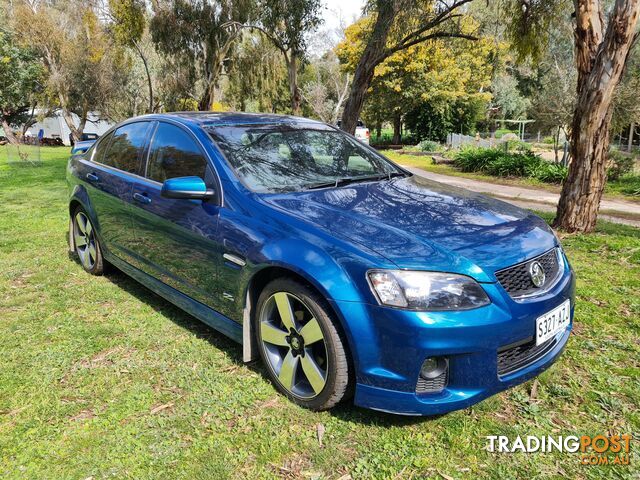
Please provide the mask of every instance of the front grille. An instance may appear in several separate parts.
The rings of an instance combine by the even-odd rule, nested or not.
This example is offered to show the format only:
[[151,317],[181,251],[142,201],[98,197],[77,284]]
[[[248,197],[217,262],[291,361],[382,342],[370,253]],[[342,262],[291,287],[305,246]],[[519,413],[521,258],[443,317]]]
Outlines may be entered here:
[[416,387],[416,393],[436,393],[442,391],[445,387],[447,383],[448,368],[443,373],[436,377],[432,379],[425,379],[420,375]]
[[502,348],[498,351],[497,364],[499,376],[503,376],[508,375],[528,366],[544,356],[555,347],[558,341],[558,335],[539,345],[535,345],[535,340],[531,338],[522,341]]
[[[513,266],[497,271],[495,274],[499,282],[512,298],[518,298],[535,295],[543,292],[549,289],[556,281],[560,272],[560,268],[558,248],[554,248],[539,256]],[[535,286],[532,281],[529,272],[530,265],[535,261],[539,262],[544,269],[546,278],[544,284],[539,287]]]

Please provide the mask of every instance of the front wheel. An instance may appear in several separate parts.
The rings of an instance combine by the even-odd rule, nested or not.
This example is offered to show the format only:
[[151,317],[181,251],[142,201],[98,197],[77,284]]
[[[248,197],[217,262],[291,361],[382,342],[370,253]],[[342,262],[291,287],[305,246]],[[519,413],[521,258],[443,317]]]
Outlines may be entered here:
[[350,390],[352,373],[345,341],[334,321],[325,300],[317,293],[302,283],[288,279],[276,279],[267,285],[259,297],[254,317],[254,323],[260,354],[272,381],[278,389],[294,402],[306,408],[314,410],[323,410],[331,408],[347,397]]

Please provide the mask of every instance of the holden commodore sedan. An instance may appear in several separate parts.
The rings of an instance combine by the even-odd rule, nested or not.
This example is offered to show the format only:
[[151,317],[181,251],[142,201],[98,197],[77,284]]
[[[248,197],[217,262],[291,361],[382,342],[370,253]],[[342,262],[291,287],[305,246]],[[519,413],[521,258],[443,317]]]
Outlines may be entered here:
[[541,373],[555,361],[569,339],[574,307],[574,274],[556,237],[541,218],[503,202],[414,176],[338,128],[315,121],[287,116],[227,113],[179,113],[137,117],[114,127],[85,152],[73,156],[68,163],[70,243],[85,271],[98,276],[111,264],[213,328],[242,344],[244,361],[260,357],[274,386],[296,404],[315,410],[327,409],[352,397],[356,406],[411,415],[432,415],[463,408]]

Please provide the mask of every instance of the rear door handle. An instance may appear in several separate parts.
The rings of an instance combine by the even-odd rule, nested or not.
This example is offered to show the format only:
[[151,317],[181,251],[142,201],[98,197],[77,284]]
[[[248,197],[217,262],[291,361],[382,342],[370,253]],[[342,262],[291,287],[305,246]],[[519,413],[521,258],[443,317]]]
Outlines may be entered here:
[[134,193],[133,198],[136,201],[143,204],[147,204],[151,203],[151,198],[143,194],[138,193]]
[[92,173],[87,173],[86,177],[87,179],[88,180],[92,182],[96,182],[100,179],[99,178],[96,174]]

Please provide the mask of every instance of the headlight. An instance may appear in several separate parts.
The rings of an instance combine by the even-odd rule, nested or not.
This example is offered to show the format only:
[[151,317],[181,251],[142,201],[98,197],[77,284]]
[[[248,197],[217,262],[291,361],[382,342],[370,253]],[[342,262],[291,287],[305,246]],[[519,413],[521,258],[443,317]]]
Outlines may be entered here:
[[466,276],[448,273],[417,271],[391,270],[370,270],[368,276],[371,286],[377,297],[379,303],[390,306],[418,310],[440,311],[445,310],[462,310],[475,308],[487,305],[490,301],[482,287],[475,280]]

